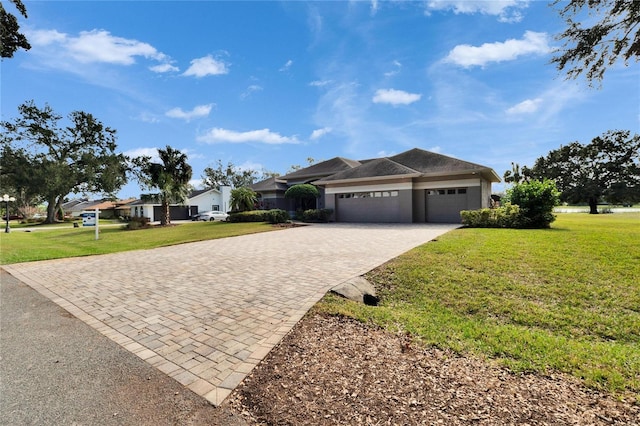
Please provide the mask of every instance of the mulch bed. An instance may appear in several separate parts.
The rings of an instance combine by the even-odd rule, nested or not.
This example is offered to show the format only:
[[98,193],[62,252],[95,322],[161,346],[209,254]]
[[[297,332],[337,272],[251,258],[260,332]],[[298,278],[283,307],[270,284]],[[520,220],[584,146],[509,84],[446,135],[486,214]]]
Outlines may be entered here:
[[459,356],[449,351],[423,347],[413,342],[405,335],[398,335],[345,318],[311,314],[304,318],[230,396],[229,407],[250,424],[281,425],[423,425],[427,424],[468,425],[640,425],[640,405],[630,397],[628,401],[585,388],[577,379],[561,374],[545,376],[534,374],[515,374],[486,360]]

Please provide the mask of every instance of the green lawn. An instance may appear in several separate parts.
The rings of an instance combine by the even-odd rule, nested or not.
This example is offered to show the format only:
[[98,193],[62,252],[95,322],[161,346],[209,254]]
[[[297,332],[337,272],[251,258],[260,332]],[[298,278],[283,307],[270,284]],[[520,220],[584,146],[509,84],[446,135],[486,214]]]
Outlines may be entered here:
[[457,229],[408,253],[369,273],[367,278],[376,284],[382,300],[379,307],[369,307],[328,294],[316,307],[319,311],[350,316],[362,321],[371,322],[391,330],[409,333],[426,344],[492,358],[516,371],[553,372],[562,371],[582,379],[589,386],[614,392],[640,395],[640,213],[603,215],[560,214],[549,230]]
[[59,258],[109,253],[157,247],[240,235],[273,230],[273,226],[263,223],[192,222],[169,227],[154,227],[147,229],[131,231],[123,229],[123,226],[104,226],[100,228],[99,240],[95,240],[95,227],[73,228],[72,223],[65,224],[63,229],[39,229],[29,232],[15,230],[8,234],[0,233],[0,264],[5,264]]

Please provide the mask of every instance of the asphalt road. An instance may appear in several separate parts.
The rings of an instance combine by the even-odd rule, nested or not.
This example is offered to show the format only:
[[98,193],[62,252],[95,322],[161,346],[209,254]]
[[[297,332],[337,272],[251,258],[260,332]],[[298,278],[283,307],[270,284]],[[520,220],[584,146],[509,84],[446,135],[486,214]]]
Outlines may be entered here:
[[225,406],[215,408],[202,398],[144,361],[105,337],[29,287],[2,270],[0,276],[0,423],[9,425],[245,425],[244,420]]

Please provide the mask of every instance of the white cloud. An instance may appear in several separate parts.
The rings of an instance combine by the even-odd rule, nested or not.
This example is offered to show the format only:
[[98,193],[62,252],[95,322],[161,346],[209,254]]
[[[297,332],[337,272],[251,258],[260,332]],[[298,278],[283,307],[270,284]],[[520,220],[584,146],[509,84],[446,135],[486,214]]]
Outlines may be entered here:
[[187,122],[195,118],[205,117],[208,116],[212,108],[213,104],[208,104],[206,105],[202,105],[196,106],[190,111],[184,111],[179,107],[171,109],[164,114],[167,116],[173,118],[183,119]]
[[210,54],[204,57],[195,59],[190,62],[190,67],[182,74],[185,76],[194,76],[199,78],[210,75],[221,75],[226,74],[229,72],[227,64],[220,60],[214,59]]
[[290,58],[279,70],[280,72],[284,72],[289,70],[293,63],[293,62]]
[[68,38],[67,34],[61,33],[56,30],[37,30],[33,31],[27,31],[26,34],[30,43],[35,46],[47,46],[54,43],[64,43]]
[[507,109],[506,113],[511,115],[528,114],[536,112],[539,108],[543,101],[543,98],[538,98],[534,99],[528,99],[515,105],[512,107]]
[[317,80],[309,83],[309,86],[316,87],[323,87],[328,85],[332,83],[334,81],[330,80]]
[[421,99],[422,94],[417,94],[409,93],[404,91],[392,89],[378,89],[373,98],[373,103],[387,103],[393,105],[407,105],[413,103]]
[[251,85],[247,87],[247,88],[240,96],[241,99],[244,99],[250,96],[252,93],[262,91],[263,89],[264,88],[258,85]]
[[311,140],[316,140],[329,133],[333,130],[329,127],[325,127],[323,128],[317,129],[313,131],[310,137]]
[[193,179],[189,181],[189,184],[193,186],[194,188],[199,189],[204,189],[204,181],[201,179]]
[[539,55],[548,53],[551,49],[548,43],[549,39],[548,34],[529,31],[526,31],[523,38],[519,40],[514,39],[510,39],[504,42],[486,43],[479,46],[463,45],[459,45],[450,51],[444,61],[465,67],[478,66],[485,66],[487,63],[514,60],[521,56],[529,54],[535,54]]
[[156,65],[156,66],[149,67],[150,70],[157,73],[174,72],[178,72],[179,68],[169,63],[165,63],[165,64]]
[[402,65],[398,60],[394,60],[393,63],[393,64],[395,67],[396,68],[392,71],[391,71],[384,73],[385,78],[386,77],[390,77],[398,74],[400,71],[402,67]]
[[375,15],[379,9],[379,4],[378,0],[371,0],[371,15]]
[[161,162],[158,152],[157,148],[136,148],[136,149],[125,151],[124,155],[131,158],[143,156],[150,157],[152,162],[156,162],[157,163]]
[[519,22],[523,19],[520,10],[528,7],[529,0],[493,0],[489,1],[485,0],[432,0],[427,2],[427,14],[432,10],[451,10],[457,14],[471,14],[478,13],[498,16],[499,21],[504,22]]
[[150,123],[154,124],[159,122],[160,120],[154,115],[150,113],[146,112],[141,112],[138,116],[134,118],[143,122]]
[[118,37],[105,30],[94,30],[88,31],[81,31],[78,36],[73,36],[53,30],[36,30],[28,33],[29,41],[36,49],[46,47],[45,54],[51,57],[57,57],[58,62],[62,57],[69,57],[80,63],[107,63],[121,65],[133,65],[136,61],[136,56],[161,62],[163,66],[170,61],[169,57],[159,51],[149,44],[137,40]]
[[282,144],[294,144],[299,143],[296,137],[289,137],[283,136],[266,128],[265,129],[242,132],[219,128],[212,128],[203,135],[197,137],[197,141],[211,144],[220,143],[234,143],[232,144],[247,143]]

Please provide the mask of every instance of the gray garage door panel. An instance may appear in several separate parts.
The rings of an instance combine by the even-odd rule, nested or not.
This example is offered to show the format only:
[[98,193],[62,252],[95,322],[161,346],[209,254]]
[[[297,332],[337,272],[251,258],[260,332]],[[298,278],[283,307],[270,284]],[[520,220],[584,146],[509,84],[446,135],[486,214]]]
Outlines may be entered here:
[[432,195],[429,190],[427,193],[426,200],[427,222],[436,223],[461,223],[460,211],[467,209],[467,198],[468,194],[438,194]]
[[401,206],[400,197],[397,196],[393,197],[378,197],[356,198],[336,198],[336,220],[340,222],[368,222],[375,223],[380,222],[387,223],[400,222],[402,217],[400,208]]

